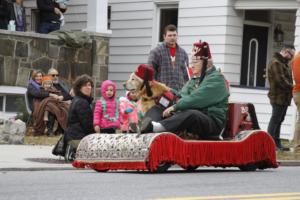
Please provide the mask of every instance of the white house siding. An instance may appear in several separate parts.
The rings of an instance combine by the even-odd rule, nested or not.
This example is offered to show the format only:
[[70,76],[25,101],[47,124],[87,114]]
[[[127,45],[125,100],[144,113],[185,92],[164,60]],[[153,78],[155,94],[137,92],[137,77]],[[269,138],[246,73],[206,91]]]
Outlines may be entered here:
[[[274,10],[273,15],[273,30],[274,30],[276,25],[278,24],[282,24],[281,25],[282,30],[284,30],[284,43],[287,44],[294,44],[295,32],[296,13],[296,9],[292,9],[294,10]],[[280,50],[280,46],[276,43],[274,41],[273,46],[273,52],[278,51]]]
[[185,0],[179,2],[179,14],[178,27],[180,44],[190,53],[192,43],[200,39],[209,43],[211,47],[212,56],[215,64],[217,67],[221,68],[226,77],[233,84],[239,84],[240,78],[241,49],[242,43],[243,21],[243,12],[240,12],[233,9],[233,1],[229,0],[212,0],[208,1],[202,0]]
[[295,47],[298,52],[300,49],[300,8],[298,8],[296,12],[296,16],[295,29]]
[[139,64],[147,62],[148,55],[151,49],[152,41],[152,32],[154,9],[154,2],[147,0],[109,0],[109,6],[111,6],[111,26],[112,34],[110,40],[110,44],[109,73],[108,78],[114,81],[116,81],[119,95],[124,95],[123,92],[122,82],[128,79],[130,73],[134,71]]
[[298,7],[299,6],[298,1],[299,0],[235,0],[235,4],[234,4],[236,9],[277,9],[294,9]]
[[[262,130],[267,130],[267,129],[271,115],[272,109],[267,96],[268,90],[260,90],[250,89],[231,87],[230,90],[231,94],[230,97],[230,101],[233,102],[250,102],[254,104],[255,106],[256,111],[259,124]],[[288,109],[286,116],[281,128],[281,138],[288,139],[292,139],[293,135],[295,121],[296,109],[295,105],[292,101],[292,104]]]
[[[70,1],[69,1],[67,6],[68,8],[65,14],[64,13],[65,19],[65,24],[64,29],[69,30],[81,30],[86,28],[87,22],[87,2],[84,0],[72,0]],[[36,0],[27,0],[23,2],[26,9],[26,18],[28,26],[28,30],[31,30],[31,9],[33,9],[37,8],[36,4]]]

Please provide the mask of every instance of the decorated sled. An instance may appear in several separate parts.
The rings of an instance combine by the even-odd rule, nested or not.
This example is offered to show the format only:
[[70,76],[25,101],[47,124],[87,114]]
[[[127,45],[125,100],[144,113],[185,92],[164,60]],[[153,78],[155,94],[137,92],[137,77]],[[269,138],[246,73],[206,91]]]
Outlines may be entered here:
[[161,172],[165,171],[172,165],[176,164],[187,170],[193,170],[200,166],[229,167],[238,167],[244,171],[253,171],[257,169],[277,168],[275,145],[272,138],[269,134],[264,131],[256,129],[258,126],[254,109],[249,104],[231,103],[229,106],[229,113],[227,126],[222,134],[223,140],[189,140],[183,139],[172,133],[167,132],[161,133],[135,134],[94,134],[87,136],[81,140],[77,149],[76,156],[73,166],[77,168],[90,168],[100,172],[111,170],[147,170],[151,172]]

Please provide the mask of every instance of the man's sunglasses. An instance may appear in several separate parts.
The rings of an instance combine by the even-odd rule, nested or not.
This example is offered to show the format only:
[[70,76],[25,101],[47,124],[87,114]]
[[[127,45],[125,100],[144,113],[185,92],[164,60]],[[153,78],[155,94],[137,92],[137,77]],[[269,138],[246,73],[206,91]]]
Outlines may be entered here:
[[292,59],[294,56],[294,54],[288,50],[286,51],[291,57]]
[[50,76],[55,77],[59,77],[59,74],[53,74]]

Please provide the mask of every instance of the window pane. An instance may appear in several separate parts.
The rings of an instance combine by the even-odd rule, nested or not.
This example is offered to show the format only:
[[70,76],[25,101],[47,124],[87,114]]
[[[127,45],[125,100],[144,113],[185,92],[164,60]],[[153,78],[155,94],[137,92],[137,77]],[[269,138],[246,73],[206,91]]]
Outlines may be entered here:
[[0,96],[0,111],[3,111],[3,96]]
[[20,109],[24,104],[25,106],[25,100],[23,96],[19,95],[7,95],[6,100],[6,112],[16,112],[20,111]]
[[168,25],[171,24],[175,25],[177,28],[178,18],[178,9],[176,8],[170,8],[168,9],[161,9],[160,26],[160,42],[163,41],[164,28]]

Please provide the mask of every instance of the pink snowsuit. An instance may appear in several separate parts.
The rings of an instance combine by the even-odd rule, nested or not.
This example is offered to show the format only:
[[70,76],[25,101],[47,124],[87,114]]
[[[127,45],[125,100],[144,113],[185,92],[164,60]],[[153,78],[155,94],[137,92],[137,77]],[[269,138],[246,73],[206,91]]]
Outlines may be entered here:
[[[102,95],[101,99],[97,100],[95,105],[93,122],[94,126],[98,126],[102,129],[111,128],[119,128],[120,126],[120,118],[118,101],[115,99],[116,89],[116,84],[109,80],[107,80],[102,83],[101,88],[101,93]],[[106,95],[106,91],[109,86],[113,86],[114,95],[110,98],[109,99]],[[105,111],[104,109],[105,106]]]
[[[121,124],[121,128],[122,132],[127,132],[129,127],[129,123],[138,123],[138,115],[137,106],[137,102],[131,101],[127,98],[125,97],[121,97],[119,101],[120,101],[120,108]],[[128,113],[124,112],[127,110],[125,109],[132,109],[132,112]]]

